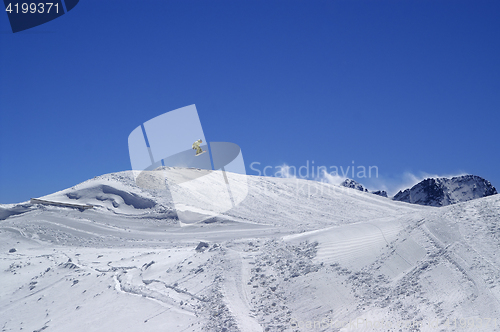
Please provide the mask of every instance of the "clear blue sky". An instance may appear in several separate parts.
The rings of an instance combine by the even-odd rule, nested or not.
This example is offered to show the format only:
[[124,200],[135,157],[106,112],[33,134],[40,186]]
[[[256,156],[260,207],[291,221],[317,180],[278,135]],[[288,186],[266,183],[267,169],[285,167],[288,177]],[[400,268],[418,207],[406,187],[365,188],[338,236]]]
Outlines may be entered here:
[[233,1],[117,1],[82,0],[71,12],[51,22],[16,34],[11,32],[6,13],[0,15],[0,203],[14,203],[55,192],[102,174],[130,169],[127,141],[129,133],[140,124],[162,113],[196,103],[207,140],[235,142],[242,148],[248,174],[257,174],[248,167],[253,162],[274,166],[286,164],[300,167],[309,161],[328,166],[377,165],[380,179],[356,179],[374,189],[385,185],[390,191],[401,185],[413,174],[419,177],[424,174],[451,175],[465,172],[482,176],[500,189],[499,125],[500,119],[500,1],[360,1]]

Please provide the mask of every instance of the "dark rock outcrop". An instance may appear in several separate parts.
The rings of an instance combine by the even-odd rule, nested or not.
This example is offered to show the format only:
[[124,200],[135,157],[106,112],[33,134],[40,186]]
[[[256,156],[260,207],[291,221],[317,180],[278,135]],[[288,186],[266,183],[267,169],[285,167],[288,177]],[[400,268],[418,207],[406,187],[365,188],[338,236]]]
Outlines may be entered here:
[[472,175],[466,175],[450,178],[429,178],[422,181],[411,188],[403,191],[399,191],[393,198],[393,200],[422,205],[435,206],[444,206],[448,205],[497,194],[497,190],[492,186],[490,182],[478,176]]

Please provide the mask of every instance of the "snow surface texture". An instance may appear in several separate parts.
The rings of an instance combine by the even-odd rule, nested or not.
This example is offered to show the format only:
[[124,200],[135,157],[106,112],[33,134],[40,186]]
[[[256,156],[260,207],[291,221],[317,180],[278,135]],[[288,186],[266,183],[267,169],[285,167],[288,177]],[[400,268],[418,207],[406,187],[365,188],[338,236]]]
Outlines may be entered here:
[[423,205],[436,206],[444,206],[467,201],[478,198],[485,197],[497,194],[496,189],[492,186],[490,182],[478,176],[471,175],[457,176],[450,179],[446,178],[430,178],[422,181],[411,188],[399,192],[394,196],[393,200]]
[[[3,331],[278,331],[500,331],[500,196],[496,195],[439,208],[397,202],[366,192],[305,180],[233,175],[233,181],[247,181],[249,190],[247,198],[236,208],[202,223],[181,227],[172,206],[172,193],[158,186],[137,186],[132,171],[100,176],[41,199],[96,206],[89,210],[23,203],[0,206],[0,326]],[[170,169],[171,173],[183,174],[183,169]]]

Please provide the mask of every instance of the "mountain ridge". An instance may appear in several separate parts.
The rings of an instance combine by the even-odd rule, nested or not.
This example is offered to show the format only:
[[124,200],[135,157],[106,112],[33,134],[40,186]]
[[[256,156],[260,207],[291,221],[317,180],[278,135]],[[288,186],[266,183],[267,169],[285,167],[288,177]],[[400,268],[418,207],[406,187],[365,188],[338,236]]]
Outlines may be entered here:
[[492,186],[489,181],[481,177],[474,175],[463,175],[450,178],[426,178],[409,189],[401,190],[391,199],[398,201],[421,205],[434,206],[445,206],[493,195],[498,194],[496,188]]

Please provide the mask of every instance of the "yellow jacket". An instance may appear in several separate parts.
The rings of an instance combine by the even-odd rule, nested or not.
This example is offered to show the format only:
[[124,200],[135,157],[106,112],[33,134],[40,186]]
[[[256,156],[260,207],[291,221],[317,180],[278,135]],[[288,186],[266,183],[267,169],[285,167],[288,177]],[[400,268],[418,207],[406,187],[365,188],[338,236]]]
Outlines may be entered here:
[[192,149],[197,149],[199,148],[201,143],[202,143],[201,140],[198,140],[194,142],[192,146]]

